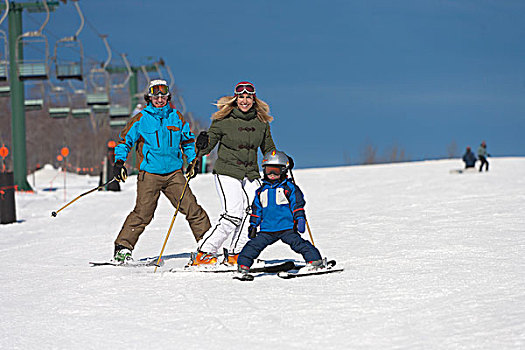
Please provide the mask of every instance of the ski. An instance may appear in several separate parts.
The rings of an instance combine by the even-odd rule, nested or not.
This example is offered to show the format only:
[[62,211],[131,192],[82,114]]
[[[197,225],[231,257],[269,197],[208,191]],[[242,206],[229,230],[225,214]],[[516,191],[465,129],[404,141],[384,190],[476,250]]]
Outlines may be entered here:
[[[197,268],[189,266],[182,268],[174,268],[169,270],[168,272],[191,272],[214,273],[228,273],[237,272],[237,266],[221,265],[217,266],[210,267],[204,268]],[[267,264],[255,267],[249,270],[250,272],[257,273],[276,273],[280,271],[285,271],[290,270],[295,268],[295,263],[292,261],[286,261],[286,262],[275,264]]]
[[234,279],[244,281],[253,281],[255,277],[252,273],[269,273],[273,274],[287,271],[292,270],[297,268],[293,261],[287,261],[280,264],[268,265],[264,267],[258,268],[250,268],[249,273],[238,274],[232,278]]
[[165,261],[161,260],[160,262],[161,263],[157,265],[157,259],[152,259],[154,260],[141,260],[124,263],[117,262],[112,260],[108,261],[94,262],[89,262],[91,265],[91,267],[106,266],[130,267],[146,267],[155,266],[159,267],[163,265]]
[[297,272],[283,271],[277,273],[277,276],[284,279],[288,279],[302,277],[310,276],[319,275],[344,271],[344,268],[335,268],[336,263],[335,259],[327,262],[327,267],[322,269],[306,271],[301,268]]

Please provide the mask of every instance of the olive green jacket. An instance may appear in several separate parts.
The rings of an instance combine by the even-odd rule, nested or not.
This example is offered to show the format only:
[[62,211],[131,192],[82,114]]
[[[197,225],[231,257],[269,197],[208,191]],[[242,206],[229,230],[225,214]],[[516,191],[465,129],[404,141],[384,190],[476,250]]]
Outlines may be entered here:
[[251,180],[260,178],[258,163],[258,149],[260,148],[263,154],[276,149],[271,135],[269,123],[263,122],[256,117],[254,108],[245,114],[235,107],[230,114],[221,120],[214,120],[211,125],[208,132],[209,136],[209,146],[200,153],[207,154],[219,143],[217,154],[218,156],[212,173],[230,176],[238,179],[242,179],[246,177]]

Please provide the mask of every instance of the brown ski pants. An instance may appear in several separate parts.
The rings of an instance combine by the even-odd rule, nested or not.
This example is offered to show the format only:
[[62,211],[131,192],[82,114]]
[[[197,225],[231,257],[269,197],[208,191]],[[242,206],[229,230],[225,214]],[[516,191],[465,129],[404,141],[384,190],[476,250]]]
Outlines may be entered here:
[[[180,170],[174,172],[169,174],[159,175],[146,172],[141,170],[138,175],[137,182],[137,191],[136,204],[134,210],[128,215],[118,236],[115,241],[115,245],[120,245],[133,250],[141,234],[153,218],[161,191],[170,201],[176,208],[180,199],[186,180],[186,179]],[[179,209],[180,212],[185,215],[195,238],[198,243],[201,239],[211,226],[209,218],[206,212],[197,202],[195,197],[188,186],[186,190]]]

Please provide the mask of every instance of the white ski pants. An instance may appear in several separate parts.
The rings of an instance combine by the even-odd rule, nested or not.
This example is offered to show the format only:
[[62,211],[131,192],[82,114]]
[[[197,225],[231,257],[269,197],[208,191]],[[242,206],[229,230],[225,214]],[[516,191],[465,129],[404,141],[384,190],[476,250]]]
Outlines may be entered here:
[[246,178],[240,180],[229,176],[223,175],[215,174],[215,181],[216,189],[222,205],[222,212],[216,226],[205,235],[199,248],[200,251],[208,253],[219,253],[219,250],[230,235],[231,241],[228,254],[238,254],[242,249],[248,240],[248,234],[246,229],[251,211],[251,205],[255,196],[255,191],[260,187],[261,183],[259,179],[251,181]]

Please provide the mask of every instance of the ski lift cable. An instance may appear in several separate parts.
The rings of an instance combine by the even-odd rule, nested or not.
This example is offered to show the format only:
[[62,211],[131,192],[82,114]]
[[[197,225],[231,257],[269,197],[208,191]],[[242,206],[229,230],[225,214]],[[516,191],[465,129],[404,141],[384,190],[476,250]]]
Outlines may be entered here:
[[126,85],[133,74],[133,72],[130,65],[125,53],[121,53],[120,55],[122,58],[123,62],[124,62],[127,73],[125,78],[123,82],[118,84],[113,84],[111,87],[114,89],[120,89],[124,87]]
[[78,0],[72,0],[79,16],[81,21],[81,23],[76,33],[75,34],[74,38],[78,38],[78,37],[83,29],[85,21],[84,18],[84,16],[78,4]]
[[102,67],[104,69],[108,66],[110,62],[112,57],[112,53],[111,48],[107,40],[107,35],[100,35],[100,36],[103,41],[106,48],[108,54],[108,58],[107,59],[104,63]]
[[0,25],[1,25],[7,16],[9,12],[9,4],[10,6],[9,0],[5,0],[6,5],[6,9],[4,14],[3,14],[1,19],[0,20]]
[[46,18],[39,30],[38,31],[37,30],[38,34],[42,34],[42,32],[46,26],[49,20],[50,16],[50,11],[46,0],[42,1],[42,2],[46,11]]

